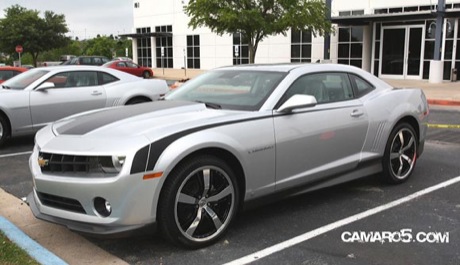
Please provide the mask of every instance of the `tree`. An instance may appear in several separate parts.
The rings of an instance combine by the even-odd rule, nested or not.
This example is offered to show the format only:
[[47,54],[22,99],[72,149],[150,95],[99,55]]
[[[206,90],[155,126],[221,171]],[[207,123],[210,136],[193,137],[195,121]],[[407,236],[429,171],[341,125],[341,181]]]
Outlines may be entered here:
[[129,48],[131,51],[131,40],[123,39],[125,40],[115,40],[111,34],[110,36],[99,36],[95,38],[85,41],[85,46],[83,49],[83,54],[90,55],[101,55],[110,58],[114,56],[124,56],[125,52],[125,48]]
[[321,36],[332,32],[331,22],[327,18],[327,7],[323,1],[319,0],[228,0],[224,1],[220,0],[190,0],[187,6],[184,7],[184,11],[190,18],[189,26],[195,29],[202,26],[210,28],[214,32],[220,35],[227,33],[231,34],[236,33],[240,33],[248,39],[249,56],[250,63],[254,63],[254,61],[258,45],[265,37],[272,35],[281,34],[285,35],[289,29],[293,29],[301,31],[310,30],[314,36],[320,35]]
[[68,45],[71,39],[65,36],[68,31],[64,15],[58,15],[51,11],[45,11],[43,19],[39,17],[39,11],[27,9],[18,5],[13,5],[5,10],[5,18],[0,21],[0,50],[6,53],[14,53],[16,45],[22,45],[24,48],[24,52],[29,52],[32,56],[34,66],[37,66],[37,59],[40,53]]

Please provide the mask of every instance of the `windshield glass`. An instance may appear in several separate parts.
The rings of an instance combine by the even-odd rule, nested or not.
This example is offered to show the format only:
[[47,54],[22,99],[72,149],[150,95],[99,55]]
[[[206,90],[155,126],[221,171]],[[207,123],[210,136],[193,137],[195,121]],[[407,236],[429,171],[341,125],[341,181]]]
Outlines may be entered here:
[[237,70],[217,70],[208,72],[193,79],[187,82],[179,88],[166,96],[165,100],[182,100],[200,102],[205,103],[209,106],[216,108],[239,110],[258,110],[287,73],[280,72]]
[[8,80],[1,84],[3,88],[17,90],[22,90],[49,72],[50,71],[39,69],[33,69],[28,71],[27,71],[16,76]]

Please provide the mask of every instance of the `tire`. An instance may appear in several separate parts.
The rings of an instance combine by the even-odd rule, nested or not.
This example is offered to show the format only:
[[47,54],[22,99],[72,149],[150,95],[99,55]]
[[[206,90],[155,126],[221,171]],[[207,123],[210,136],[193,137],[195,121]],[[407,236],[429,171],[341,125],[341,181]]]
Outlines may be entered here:
[[144,98],[132,98],[134,99],[130,99],[126,104],[127,105],[131,105],[143,103],[148,102],[152,101],[151,100]]
[[0,115],[0,146],[2,146],[5,142],[8,137],[9,137],[10,130],[9,125],[6,119],[3,115]]
[[416,163],[417,157],[418,140],[415,131],[411,125],[407,123],[400,123],[393,129],[387,142],[382,163],[383,169],[383,178],[385,182],[392,184],[398,184],[406,181],[412,173]]
[[203,155],[186,161],[175,168],[164,184],[161,194],[158,211],[158,222],[159,228],[165,238],[175,244],[187,248],[195,249],[207,246],[219,240],[225,233],[236,213],[239,203],[239,191],[235,176],[231,168],[222,160],[213,156]]
[[151,76],[150,72],[146,71],[144,71],[142,76],[144,76],[142,77],[147,79],[151,77]]

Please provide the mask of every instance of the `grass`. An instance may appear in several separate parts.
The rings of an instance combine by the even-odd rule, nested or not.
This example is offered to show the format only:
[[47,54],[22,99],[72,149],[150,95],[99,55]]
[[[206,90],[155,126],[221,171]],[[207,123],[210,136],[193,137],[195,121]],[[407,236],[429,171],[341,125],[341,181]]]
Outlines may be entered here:
[[0,264],[3,265],[26,265],[24,264],[41,265],[28,255],[24,250],[17,246],[14,242],[10,241],[8,237],[0,230]]

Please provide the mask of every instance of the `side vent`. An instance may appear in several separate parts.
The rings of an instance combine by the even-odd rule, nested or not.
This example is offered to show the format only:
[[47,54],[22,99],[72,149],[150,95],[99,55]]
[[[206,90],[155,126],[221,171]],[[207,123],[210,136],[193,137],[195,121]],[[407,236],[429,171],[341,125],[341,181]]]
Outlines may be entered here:
[[377,129],[373,143],[371,151],[377,151],[381,149],[380,146],[383,142],[385,145],[386,141],[382,141],[384,129],[386,125],[386,122],[381,122],[377,127]]

